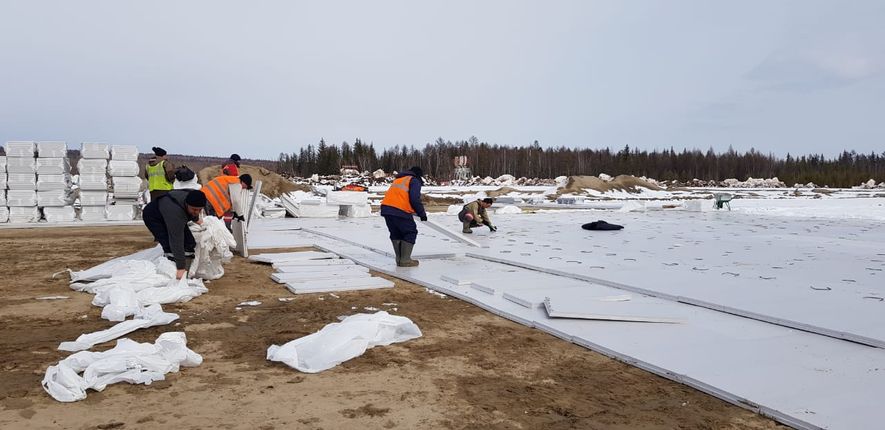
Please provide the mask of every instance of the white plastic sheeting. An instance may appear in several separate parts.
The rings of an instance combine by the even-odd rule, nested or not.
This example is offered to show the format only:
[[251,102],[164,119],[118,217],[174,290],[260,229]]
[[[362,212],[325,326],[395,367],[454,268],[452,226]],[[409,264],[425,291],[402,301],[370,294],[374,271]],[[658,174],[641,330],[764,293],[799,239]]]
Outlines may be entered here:
[[59,345],[58,350],[74,352],[88,349],[97,344],[106,342],[140,329],[149,327],[169,324],[179,318],[178,314],[163,312],[161,305],[154,304],[138,310],[133,319],[121,322],[107,329],[81,335],[74,341],[63,342]]
[[110,157],[109,145],[104,143],[91,143],[83,142],[81,145],[81,156],[85,159],[102,159],[106,160]]
[[204,217],[202,225],[192,224],[190,228],[196,241],[195,256],[189,271],[189,276],[210,280],[221,278],[224,274],[223,264],[228,263],[233,256],[231,248],[235,247],[236,243],[233,236],[221,220],[215,217]]
[[42,384],[45,391],[59,402],[74,402],[85,398],[87,389],[101,391],[108,385],[119,382],[148,385],[155,381],[164,380],[166,373],[177,372],[180,367],[193,367],[202,364],[202,357],[187,347],[187,340],[184,332],[168,332],[160,335],[154,343],[139,343],[126,338],[118,340],[116,346],[108,351],[100,352],[83,351],[75,353],[47,369]]
[[[108,187],[108,182],[106,173],[103,172],[99,173],[80,173],[77,183],[82,191],[106,191]],[[98,161],[104,161],[103,159]]]
[[111,145],[111,160],[128,161],[137,161],[138,155],[138,148],[133,145]]
[[421,331],[411,320],[405,317],[391,315],[384,311],[380,311],[373,314],[357,314],[346,317],[341,322],[329,324],[317,332],[289,342],[281,346],[273,345],[268,348],[267,360],[281,362],[304,373],[317,373],[332,368],[343,362],[362,355],[369,348],[405,341],[421,337]]
[[134,219],[136,214],[136,210],[134,205],[129,205],[121,204],[117,203],[117,204],[106,206],[106,219],[112,221],[130,221]]
[[103,159],[91,159],[81,158],[77,164],[78,171],[80,175],[87,174],[100,174],[105,175],[107,171],[107,160]]
[[112,159],[108,164],[108,173],[110,176],[123,177],[133,177],[138,175],[139,171],[138,163],[135,161]]
[[122,198],[137,198],[142,185],[142,178],[135,176],[115,176],[111,178],[115,197]]
[[[108,197],[108,193],[105,191],[87,191],[81,189],[79,194],[80,204],[83,206],[105,206],[107,202]],[[102,211],[104,210],[102,207]]]
[[150,263],[151,261],[163,256],[162,246],[157,246],[128,255],[113,259],[88,269],[80,271],[70,271],[71,282],[88,282],[111,277],[116,274],[136,272],[140,270],[146,274],[150,273],[148,267],[144,262]]
[[34,223],[39,221],[41,217],[39,209],[35,206],[33,207],[9,207],[9,217],[8,221],[11,223]]
[[11,189],[7,191],[6,200],[9,207],[34,207],[37,203],[37,195],[36,191],[30,190],[15,190]]

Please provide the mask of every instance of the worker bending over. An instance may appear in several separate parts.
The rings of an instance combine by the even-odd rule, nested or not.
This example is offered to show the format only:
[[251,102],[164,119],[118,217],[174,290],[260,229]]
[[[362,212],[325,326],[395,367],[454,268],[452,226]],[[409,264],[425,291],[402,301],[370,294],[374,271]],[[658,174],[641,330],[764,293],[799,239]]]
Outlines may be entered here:
[[481,200],[479,199],[463,206],[462,210],[458,214],[458,218],[463,224],[462,233],[469,234],[473,233],[471,227],[477,227],[481,225],[485,225],[493,232],[497,231],[496,227],[492,225],[487,209],[495,202],[492,198],[485,198]]
[[202,192],[195,190],[171,190],[152,201],[143,209],[143,222],[153,235],[156,241],[160,243],[167,258],[175,262],[177,273],[177,278],[181,279],[186,274],[186,258],[193,258],[196,245],[196,241],[188,226],[189,222],[201,223],[200,214],[206,205],[206,197]]
[[416,214],[423,221],[427,221],[426,213],[420,198],[421,193],[423,170],[419,167],[413,167],[408,170],[399,173],[386,193],[381,203],[380,213],[384,218],[390,234],[390,238],[395,252],[397,266],[404,267],[413,267],[418,265],[419,261],[413,260],[411,256],[417,236],[417,226],[413,218]]

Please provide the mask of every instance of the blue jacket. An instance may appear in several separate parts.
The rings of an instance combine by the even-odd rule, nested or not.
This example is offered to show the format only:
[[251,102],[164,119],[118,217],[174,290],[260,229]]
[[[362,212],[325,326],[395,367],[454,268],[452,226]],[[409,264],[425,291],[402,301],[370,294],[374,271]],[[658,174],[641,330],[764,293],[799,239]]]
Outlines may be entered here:
[[[414,178],[410,181],[409,192],[409,199],[412,207],[419,218],[426,218],[426,213],[423,205],[421,201],[421,188],[423,184],[422,179],[409,170],[398,173],[397,178],[407,176],[411,176]],[[380,214],[383,216],[390,216],[404,218],[412,218],[413,215],[394,207],[385,205],[381,205]]]

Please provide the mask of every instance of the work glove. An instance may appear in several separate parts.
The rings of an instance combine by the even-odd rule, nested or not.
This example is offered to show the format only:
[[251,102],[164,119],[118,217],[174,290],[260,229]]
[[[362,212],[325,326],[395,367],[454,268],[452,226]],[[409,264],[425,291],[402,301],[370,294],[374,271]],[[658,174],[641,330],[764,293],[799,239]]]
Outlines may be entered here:
[[488,227],[490,231],[494,232],[497,231],[497,228],[492,225],[489,221],[485,221],[482,223]]
[[426,215],[425,216],[421,216],[420,219],[422,222],[426,222],[428,219]]

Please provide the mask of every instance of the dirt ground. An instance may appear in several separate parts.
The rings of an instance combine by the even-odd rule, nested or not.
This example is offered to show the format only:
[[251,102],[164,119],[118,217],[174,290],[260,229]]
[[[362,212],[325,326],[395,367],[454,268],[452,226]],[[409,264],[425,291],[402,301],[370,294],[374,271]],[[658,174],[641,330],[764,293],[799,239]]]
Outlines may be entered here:
[[[179,322],[132,333],[130,339],[152,343],[161,332],[185,330],[189,347],[205,357],[202,366],[185,369],[149,386],[116,384],[101,392],[90,391],[86,400],[68,404],[56,402],[41,389],[45,368],[68,355],[55,350],[59,343],[112,324],[99,318],[100,308],[90,305],[92,296],[67,289],[67,275],[51,276],[65,269],[82,269],[153,245],[147,232],[141,227],[0,229],[0,246],[4,251],[0,267],[6,278],[0,287],[0,367],[0,428],[141,429],[284,429],[392,428],[595,429],[755,429],[779,427],[774,422],[697,391],[493,315],[457,299],[439,297],[415,285],[399,281],[394,289],[350,293],[302,295],[287,303],[276,299],[292,296],[268,278],[271,268],[235,258],[223,279],[208,284],[210,292],[187,303],[163,307],[181,315]],[[267,348],[314,332],[341,316],[373,307],[413,319],[425,336],[405,343],[371,349],[366,354],[325,372],[309,375],[264,359]],[[262,305],[235,310],[238,302],[258,299]],[[70,299],[53,301],[35,301],[36,296],[65,295]],[[93,350],[107,350],[113,343],[98,345]]]

